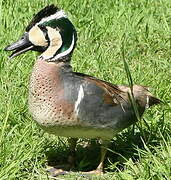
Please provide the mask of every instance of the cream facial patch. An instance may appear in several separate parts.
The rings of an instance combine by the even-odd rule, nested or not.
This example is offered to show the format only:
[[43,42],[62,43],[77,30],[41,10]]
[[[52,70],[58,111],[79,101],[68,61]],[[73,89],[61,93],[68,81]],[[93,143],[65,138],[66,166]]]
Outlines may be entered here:
[[32,28],[31,29],[29,32],[29,38],[30,42],[31,42],[36,46],[47,46],[48,44],[47,40],[46,40],[44,35],[41,29],[36,25],[37,26],[35,26]]

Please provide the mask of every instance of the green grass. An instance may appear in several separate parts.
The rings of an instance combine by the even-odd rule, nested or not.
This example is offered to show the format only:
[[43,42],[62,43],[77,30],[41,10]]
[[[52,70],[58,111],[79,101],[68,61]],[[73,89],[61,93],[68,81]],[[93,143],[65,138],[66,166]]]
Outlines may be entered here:
[[[165,103],[152,108],[145,113],[142,121],[118,134],[113,140],[105,162],[105,175],[100,177],[94,177],[91,179],[126,179],[153,180],[170,179],[171,175],[171,59],[171,0],[138,0],[140,1],[126,0],[108,1],[98,0],[94,1],[90,0],[38,0],[34,2],[25,0],[12,0],[4,1],[0,0],[0,42],[1,46],[0,51],[0,146],[0,179],[48,179],[45,169],[48,160],[52,161],[55,157],[60,160],[67,158],[68,146],[65,138],[59,138],[45,133],[36,126],[28,112],[27,102],[28,86],[29,77],[32,67],[37,56],[35,52],[29,52],[10,61],[8,58],[8,53],[3,50],[5,46],[19,38],[24,31],[25,27],[31,19],[33,14],[49,3],[54,3],[65,10],[77,29],[78,33],[78,44],[73,56],[72,63],[74,70],[92,75],[115,84],[128,84],[127,76],[124,69],[124,63],[122,54],[124,45],[124,52],[125,59],[129,66],[132,78],[134,84],[139,84],[152,87],[152,92]],[[98,161],[94,158],[97,154],[95,148],[85,149],[79,145],[77,155],[77,170],[87,170],[96,166]],[[73,174],[59,177],[59,179],[87,179],[87,177],[81,177],[78,172]]]

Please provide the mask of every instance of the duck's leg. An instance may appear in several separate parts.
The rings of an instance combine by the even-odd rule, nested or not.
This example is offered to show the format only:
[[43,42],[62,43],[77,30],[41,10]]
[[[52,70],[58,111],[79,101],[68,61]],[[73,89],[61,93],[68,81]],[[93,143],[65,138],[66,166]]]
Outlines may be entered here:
[[69,147],[69,151],[68,162],[70,166],[70,169],[74,168],[75,164],[75,156],[76,144],[78,139],[76,138],[68,138]]
[[107,148],[110,142],[105,140],[102,140],[101,143],[101,151],[100,162],[97,168],[95,168],[97,169],[92,171],[86,172],[83,173],[85,174],[103,174],[104,162],[107,151]]
[[100,162],[96,170],[98,174],[99,172],[99,174],[103,173],[104,163],[105,157],[107,152],[108,144],[109,146],[109,141],[102,140],[101,149],[101,155]]
[[59,175],[63,175],[68,174],[71,169],[74,168],[75,164],[75,153],[77,138],[68,138],[69,147],[69,151],[68,162],[70,164],[63,165],[63,168],[62,166],[58,166],[61,168],[55,167],[48,167],[47,171],[49,172],[51,176],[55,177]]

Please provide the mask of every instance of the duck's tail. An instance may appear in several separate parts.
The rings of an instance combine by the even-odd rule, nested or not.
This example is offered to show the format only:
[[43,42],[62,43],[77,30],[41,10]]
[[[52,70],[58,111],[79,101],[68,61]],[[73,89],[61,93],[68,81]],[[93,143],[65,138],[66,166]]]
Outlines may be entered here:
[[149,97],[149,101],[148,105],[149,107],[155,105],[160,104],[162,101],[159,99],[151,95],[147,96]]

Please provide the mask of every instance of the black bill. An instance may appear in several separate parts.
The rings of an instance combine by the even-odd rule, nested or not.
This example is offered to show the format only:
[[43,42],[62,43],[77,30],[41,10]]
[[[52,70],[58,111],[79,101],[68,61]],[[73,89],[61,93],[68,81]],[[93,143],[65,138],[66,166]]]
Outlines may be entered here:
[[9,57],[10,59],[19,55],[25,52],[33,49],[34,45],[29,41],[28,37],[28,33],[26,32],[19,40],[13,43],[5,48],[6,51],[14,51]]

